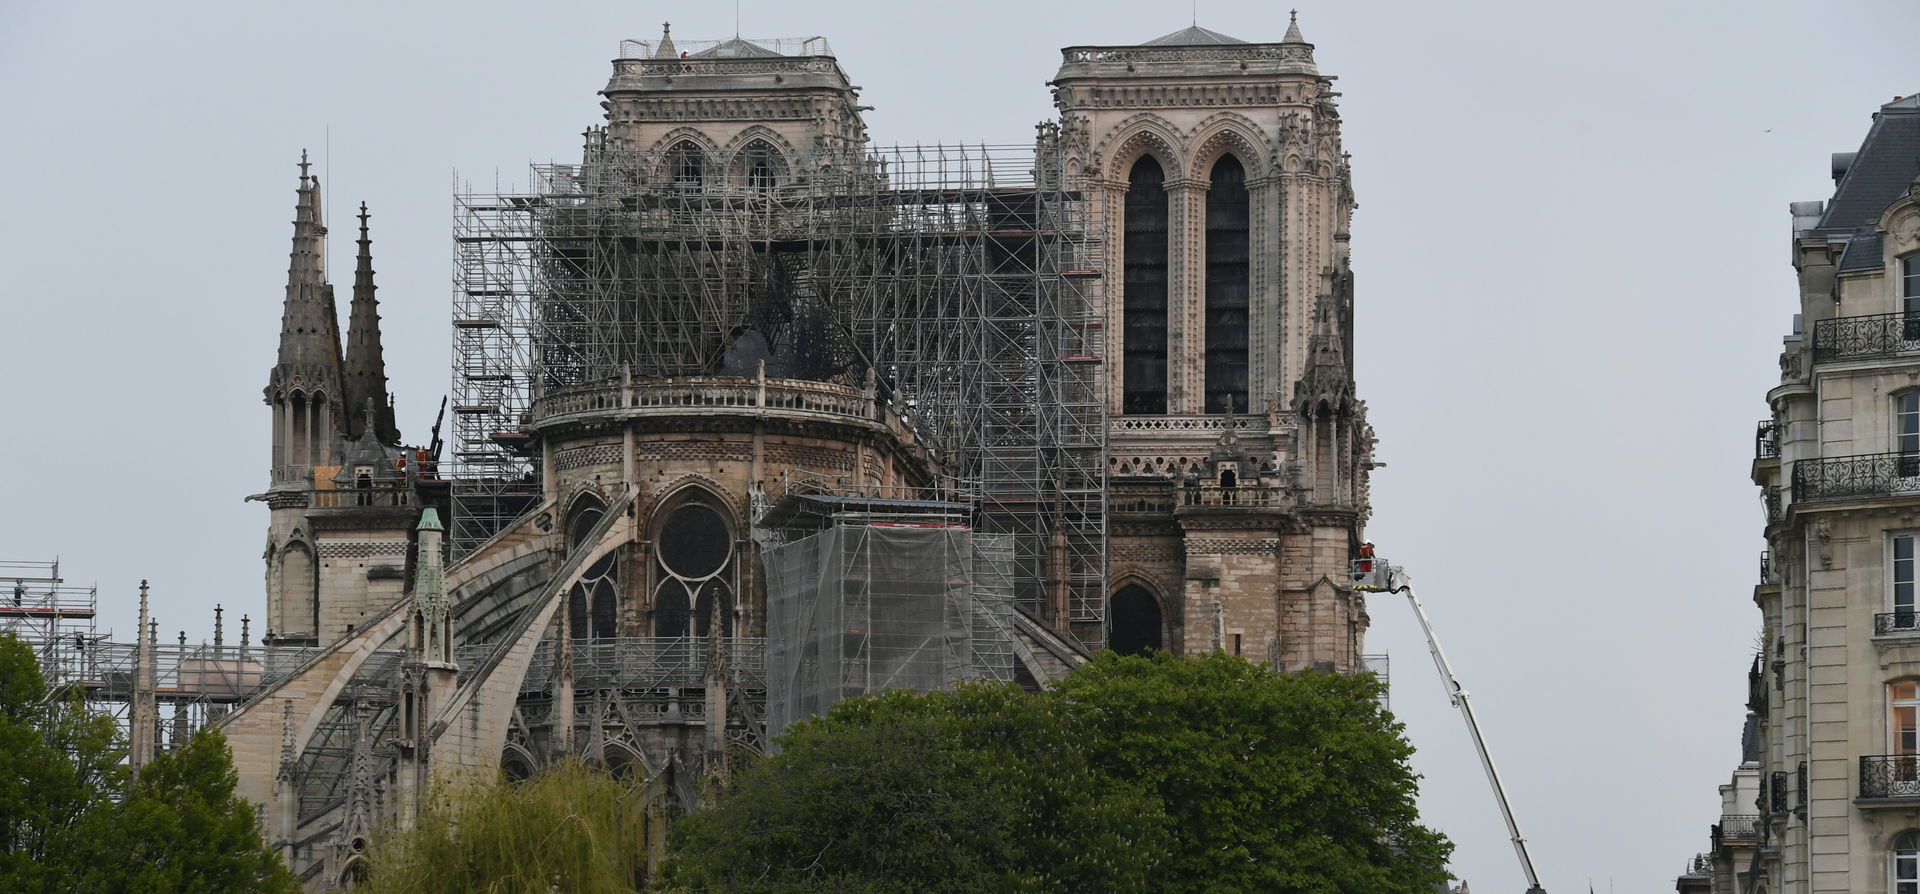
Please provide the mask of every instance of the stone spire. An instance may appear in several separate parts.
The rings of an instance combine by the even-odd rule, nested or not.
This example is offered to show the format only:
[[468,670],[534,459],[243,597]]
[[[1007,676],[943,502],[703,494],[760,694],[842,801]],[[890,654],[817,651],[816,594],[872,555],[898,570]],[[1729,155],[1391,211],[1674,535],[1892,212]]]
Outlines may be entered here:
[[330,464],[332,439],[343,419],[339,329],[324,265],[326,228],[321,218],[318,178],[309,173],[310,165],[303,151],[295,221],[277,360],[264,393],[265,401],[275,408],[275,466],[288,468]]
[[[328,369],[333,360],[333,345],[337,343],[337,321],[327,314],[327,287],[324,265],[325,226],[322,222],[318,199],[318,178],[307,173],[310,165],[303,151],[293,238],[277,364],[274,374],[275,386],[292,385],[292,377],[298,377],[307,385],[332,384],[337,388],[337,370]],[[308,381],[317,376],[327,382]]]
[[414,613],[409,622],[419,627],[409,641],[419,645],[421,661],[431,668],[453,668],[454,660],[451,638],[450,605],[444,590],[443,567],[441,554],[444,529],[434,508],[429,507],[424,510],[416,528],[417,546],[413,588],[411,596]]
[[347,343],[342,371],[345,395],[344,406],[348,412],[346,432],[351,439],[361,437],[366,427],[363,409],[371,402],[375,410],[374,428],[377,439],[383,444],[398,445],[399,439],[385,371],[374,276],[371,257],[367,207],[364,202],[360,205],[358,249],[350,309]]
[[666,59],[677,58],[678,54],[670,36],[670,22],[663,23],[663,34],[653,58]]

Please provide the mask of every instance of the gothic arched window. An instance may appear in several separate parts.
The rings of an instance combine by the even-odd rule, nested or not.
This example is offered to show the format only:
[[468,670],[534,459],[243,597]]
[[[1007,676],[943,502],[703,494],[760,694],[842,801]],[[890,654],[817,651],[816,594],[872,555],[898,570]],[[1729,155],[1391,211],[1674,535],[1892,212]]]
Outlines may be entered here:
[[[584,571],[568,595],[568,618],[570,634],[573,639],[610,638],[618,635],[617,622],[618,581],[616,556],[610,553],[596,561]],[[592,549],[595,544],[589,540],[593,530],[605,516],[605,505],[595,497],[586,497],[577,503],[567,526],[569,550]]]
[[697,192],[703,190],[704,180],[704,155],[699,146],[690,141],[682,141],[674,146],[669,154],[668,161],[669,169],[674,187],[680,191]]
[[768,141],[756,139],[748,143],[741,151],[737,167],[738,181],[751,190],[761,192],[771,191],[778,184],[784,164],[780,154]]
[[1125,654],[1145,654],[1150,651],[1162,649],[1162,614],[1158,602],[1147,589],[1137,584],[1130,584],[1115,593],[1110,600],[1109,622],[1110,626],[1108,647],[1113,651]]
[[1132,166],[1124,205],[1122,342],[1122,412],[1129,414],[1163,414],[1167,412],[1168,300],[1168,197],[1164,187],[1164,170],[1153,156],[1143,156]]
[[719,502],[700,492],[680,500],[659,522],[655,543],[654,634],[661,637],[709,636],[716,610],[720,619],[722,635],[731,635],[737,576],[735,546],[726,511]]
[[1246,188],[1244,168],[1238,159],[1230,154],[1222,156],[1213,167],[1206,199],[1205,350],[1205,413],[1243,413],[1248,411],[1248,365],[1250,286],[1249,196]]

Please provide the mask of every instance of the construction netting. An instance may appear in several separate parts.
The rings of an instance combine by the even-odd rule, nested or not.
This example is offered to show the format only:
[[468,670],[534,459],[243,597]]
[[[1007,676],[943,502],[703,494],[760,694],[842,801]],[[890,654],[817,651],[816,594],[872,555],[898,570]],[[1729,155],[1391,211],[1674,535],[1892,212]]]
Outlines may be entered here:
[[897,689],[936,691],[969,677],[1012,681],[1014,658],[1011,625],[1013,549],[1010,536],[979,534],[961,526],[868,524],[843,524],[763,551],[767,588],[767,733],[770,738],[792,723],[821,714],[842,698]]

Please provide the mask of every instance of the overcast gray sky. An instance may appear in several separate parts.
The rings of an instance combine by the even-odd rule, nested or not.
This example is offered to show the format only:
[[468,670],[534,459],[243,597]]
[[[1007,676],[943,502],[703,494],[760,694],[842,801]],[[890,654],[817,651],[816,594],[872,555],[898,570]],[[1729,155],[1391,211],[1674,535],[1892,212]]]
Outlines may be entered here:
[[[1829,195],[1828,153],[1856,149],[1878,104],[1920,89],[1920,4],[1885,2],[1301,3],[1300,22],[1324,72],[1337,75],[1359,202],[1352,249],[1358,278],[1360,386],[1381,439],[1372,539],[1413,573],[1482,718],[1549,891],[1666,891],[1719,812],[1715,789],[1737,762],[1745,667],[1760,617],[1752,605],[1762,512],[1745,473],[1794,300],[1786,203]],[[449,378],[450,204],[454,173],[478,186],[524,183],[527,162],[574,159],[621,37],[731,37],[731,3],[58,3],[9,0],[0,18],[0,559],[61,559],[71,581],[102,586],[103,629],[131,630],[137,580],[151,578],[163,634],[208,631],[213,604],[261,617],[265,508],[241,499],[267,487],[269,415],[260,395],[274,357],[299,150],[313,150],[331,207],[334,282],[351,283],[351,209],[370,202],[388,359],[404,435],[422,441]],[[877,142],[1023,142],[1051,111],[1047,85],[1065,45],[1139,42],[1188,24],[1188,2],[742,3],[744,36],[826,35],[869,103]],[[1393,705],[1418,748],[1424,817],[1458,842],[1454,869],[1482,893],[1524,888],[1483,777],[1403,602],[1375,596],[1370,650],[1393,653]],[[1204,0],[1199,23],[1252,41],[1280,39],[1286,6]]]

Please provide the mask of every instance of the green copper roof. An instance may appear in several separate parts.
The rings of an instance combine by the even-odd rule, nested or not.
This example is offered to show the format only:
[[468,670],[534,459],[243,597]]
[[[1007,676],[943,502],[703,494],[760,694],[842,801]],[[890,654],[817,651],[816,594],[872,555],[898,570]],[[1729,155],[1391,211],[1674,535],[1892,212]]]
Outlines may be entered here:
[[444,530],[435,508],[429,507],[424,510],[416,530],[425,531],[429,530],[436,531]]

